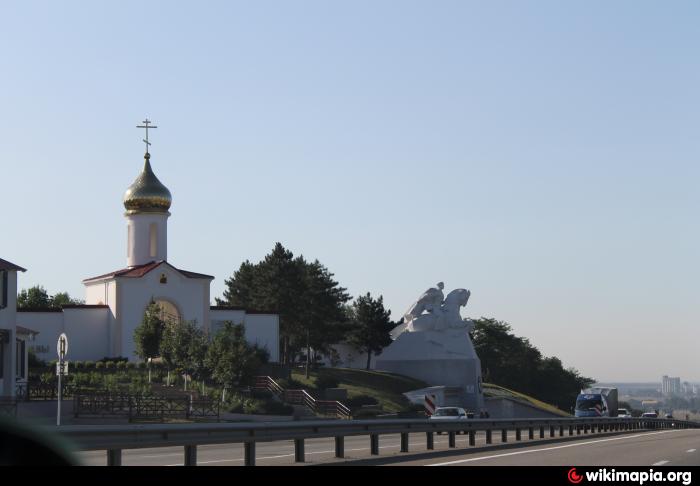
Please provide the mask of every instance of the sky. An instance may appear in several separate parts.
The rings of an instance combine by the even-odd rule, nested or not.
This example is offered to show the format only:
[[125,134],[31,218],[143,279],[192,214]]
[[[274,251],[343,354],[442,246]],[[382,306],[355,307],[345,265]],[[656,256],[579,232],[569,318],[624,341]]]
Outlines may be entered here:
[[700,3],[689,1],[388,1],[130,1],[110,2],[0,1],[0,193],[4,202],[0,238],[0,257],[26,267],[19,288],[36,285],[84,298],[82,279],[126,267],[126,225],[121,196],[143,167],[143,132],[134,127],[147,116],[160,128],[150,131],[152,167],[172,194],[168,259],[179,268],[214,275],[212,297],[221,296],[225,282],[244,260],[260,261],[278,241],[308,259],[319,259],[352,294],[382,295],[395,320],[428,288],[443,280],[446,291],[467,287],[473,294],[462,316],[503,319],[544,353],[600,381],[655,381],[665,374],[700,382],[698,309],[700,168]]

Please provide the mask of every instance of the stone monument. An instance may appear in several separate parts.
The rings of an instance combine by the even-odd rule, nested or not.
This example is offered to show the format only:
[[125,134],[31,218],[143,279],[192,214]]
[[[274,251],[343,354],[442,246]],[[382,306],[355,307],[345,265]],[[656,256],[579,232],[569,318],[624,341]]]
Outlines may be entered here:
[[392,331],[393,342],[377,357],[375,369],[392,372],[422,380],[432,386],[441,386],[457,389],[461,406],[473,411],[480,411],[483,407],[480,361],[474,349],[469,333],[473,327],[473,322],[460,316],[460,308],[466,305],[470,296],[470,291],[465,289],[454,289],[445,298],[443,292],[444,285],[441,281],[436,288],[429,288],[409,309],[403,317],[403,322]]

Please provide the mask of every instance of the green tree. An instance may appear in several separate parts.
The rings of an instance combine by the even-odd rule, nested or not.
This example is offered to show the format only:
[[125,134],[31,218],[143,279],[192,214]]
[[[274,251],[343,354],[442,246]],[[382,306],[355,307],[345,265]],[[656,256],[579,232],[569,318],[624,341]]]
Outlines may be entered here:
[[84,300],[72,298],[67,292],[59,292],[52,297],[51,302],[51,306],[55,308],[59,308],[68,305],[77,305],[84,304]]
[[307,263],[301,257],[299,263],[304,269],[304,289],[301,298],[304,304],[301,322],[301,332],[297,337],[303,339],[306,350],[306,377],[309,377],[310,364],[312,360],[311,349],[328,355],[330,345],[341,341],[344,333],[347,329],[347,323],[343,305],[351,299],[344,288],[339,286],[338,282],[333,279],[333,274],[317,260],[312,263]]
[[151,379],[149,359],[157,358],[160,354],[161,343],[165,326],[166,325],[160,314],[160,308],[152,299],[144,314],[141,324],[134,329],[135,354],[145,361],[149,361],[149,384]]
[[383,303],[383,296],[380,295],[378,299],[373,299],[369,293],[359,297],[352,304],[352,327],[348,335],[347,342],[360,352],[367,353],[367,359],[366,370],[370,369],[371,358],[372,354],[378,355],[387,346],[391,343],[390,331],[397,325],[390,320],[391,311],[385,309]]
[[216,299],[219,305],[239,306],[251,310],[265,310],[279,314],[280,319],[281,361],[288,364],[292,363],[297,352],[310,346],[317,350],[326,350],[329,339],[341,336],[337,323],[342,323],[342,304],[350,299],[345,292],[333,279],[333,274],[318,261],[309,264],[302,256],[295,257],[292,252],[284,248],[281,243],[277,243],[273,249],[263,260],[256,264],[245,261],[231,278],[225,281],[226,287],[222,299]]
[[28,289],[24,289],[17,295],[17,309],[44,309],[52,307],[52,300],[46,290],[43,286],[38,285]]
[[60,292],[51,297],[42,285],[37,285],[27,289],[22,289],[17,296],[17,309],[58,309],[66,305],[83,304],[82,300],[71,298],[67,292]]
[[227,320],[213,339],[206,354],[205,364],[211,372],[211,378],[222,386],[222,401],[225,397],[225,389],[249,383],[255,375],[263,361],[261,353],[255,346],[250,346],[245,339],[245,330],[243,325],[237,325]]
[[580,375],[578,371],[572,368],[565,368],[557,357],[545,357],[525,338],[515,336],[510,325],[504,322],[489,318],[482,318],[474,321],[475,325],[472,331],[472,338],[476,352],[480,359],[484,381],[492,383],[534,396],[539,399],[553,404],[566,411],[573,405],[580,390],[590,386],[595,380]]
[[189,375],[201,378],[204,374],[204,360],[207,344],[206,337],[195,321],[171,321],[165,324],[160,347],[160,354],[169,371],[173,369],[185,373],[184,389],[187,390],[187,381]]

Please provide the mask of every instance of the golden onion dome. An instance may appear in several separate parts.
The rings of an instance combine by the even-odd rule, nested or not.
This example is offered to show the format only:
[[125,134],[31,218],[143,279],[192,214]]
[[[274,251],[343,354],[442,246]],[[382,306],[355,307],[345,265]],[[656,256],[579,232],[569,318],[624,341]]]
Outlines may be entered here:
[[171,205],[172,199],[170,192],[158,179],[151,168],[150,161],[150,154],[147,152],[144,157],[145,161],[143,170],[133,183],[126,191],[124,195],[123,202],[128,214],[132,214],[142,212],[167,212]]

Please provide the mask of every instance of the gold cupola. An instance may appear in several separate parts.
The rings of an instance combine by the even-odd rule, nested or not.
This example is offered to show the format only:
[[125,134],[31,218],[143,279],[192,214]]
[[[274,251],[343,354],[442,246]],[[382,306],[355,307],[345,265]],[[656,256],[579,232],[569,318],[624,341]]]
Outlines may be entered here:
[[172,203],[172,197],[170,191],[161,183],[152,170],[150,163],[150,155],[147,151],[144,156],[145,160],[144,167],[141,173],[126,191],[123,198],[123,202],[128,214],[147,213],[167,213]]

